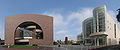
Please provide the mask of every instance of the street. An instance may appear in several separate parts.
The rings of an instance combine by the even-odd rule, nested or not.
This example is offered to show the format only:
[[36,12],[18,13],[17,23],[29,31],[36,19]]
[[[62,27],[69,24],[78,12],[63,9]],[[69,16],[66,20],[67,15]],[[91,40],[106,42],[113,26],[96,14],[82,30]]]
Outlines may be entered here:
[[120,50],[120,45],[111,45],[113,46],[107,46],[98,48],[88,49],[91,50]]
[[[61,48],[66,48],[68,50],[120,50],[120,45],[116,45],[106,46],[86,46],[74,45],[61,45]],[[54,47],[58,47],[56,46],[58,45],[54,46]]]

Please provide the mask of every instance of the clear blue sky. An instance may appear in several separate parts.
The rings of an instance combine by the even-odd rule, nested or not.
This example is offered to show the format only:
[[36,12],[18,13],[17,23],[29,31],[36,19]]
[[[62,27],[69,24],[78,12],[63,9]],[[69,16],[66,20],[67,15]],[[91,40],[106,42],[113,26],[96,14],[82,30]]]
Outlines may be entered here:
[[[90,11],[94,8],[100,6],[106,5],[107,9],[107,10],[111,12],[111,11],[114,12],[114,15],[118,14],[116,12],[116,11],[119,7],[120,9],[120,0],[0,0],[0,38],[4,39],[4,17],[7,16],[11,15],[24,14],[36,14],[47,15],[54,16],[54,39],[57,40],[64,40],[64,37],[67,36],[68,36],[70,40],[72,40],[70,39],[76,40],[76,36],[82,32],[81,29],[82,25],[81,27],[81,22],[85,19],[82,17],[89,17],[87,16],[92,15],[88,12]],[[80,18],[82,19],[77,19]]]

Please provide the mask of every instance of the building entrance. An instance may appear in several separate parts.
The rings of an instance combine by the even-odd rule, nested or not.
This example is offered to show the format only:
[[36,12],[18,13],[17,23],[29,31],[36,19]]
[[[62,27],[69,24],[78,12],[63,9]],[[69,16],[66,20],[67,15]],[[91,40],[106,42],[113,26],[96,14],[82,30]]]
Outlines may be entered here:
[[29,40],[34,39],[34,38],[37,39],[43,39],[43,32],[40,26],[37,24],[33,22],[25,22],[21,24],[16,28],[15,33],[15,45],[29,45]]

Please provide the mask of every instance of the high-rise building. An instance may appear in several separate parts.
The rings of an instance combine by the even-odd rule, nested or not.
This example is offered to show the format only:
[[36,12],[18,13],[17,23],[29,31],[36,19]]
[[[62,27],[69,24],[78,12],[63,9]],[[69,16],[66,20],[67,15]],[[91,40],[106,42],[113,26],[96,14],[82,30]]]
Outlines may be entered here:
[[110,45],[119,44],[120,34],[119,33],[119,29],[117,28],[117,24],[115,22],[107,12],[106,10],[106,6],[102,6],[95,8],[93,11],[93,17],[88,18],[83,21],[83,23],[82,27],[83,33],[82,32],[83,36],[83,37],[85,45],[93,45],[97,46],[102,45]]

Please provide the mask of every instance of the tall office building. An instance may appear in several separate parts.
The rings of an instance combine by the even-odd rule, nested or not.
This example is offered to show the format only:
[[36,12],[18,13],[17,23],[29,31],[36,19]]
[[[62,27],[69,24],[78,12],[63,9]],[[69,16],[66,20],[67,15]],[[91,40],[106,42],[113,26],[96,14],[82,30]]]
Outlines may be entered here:
[[83,31],[83,37],[85,45],[93,45],[97,46],[104,45],[110,45],[119,44],[120,35],[119,32],[119,28],[118,30],[117,25],[111,17],[106,11],[106,6],[102,6],[95,8],[93,11],[93,17],[88,18],[83,21],[82,29]]

